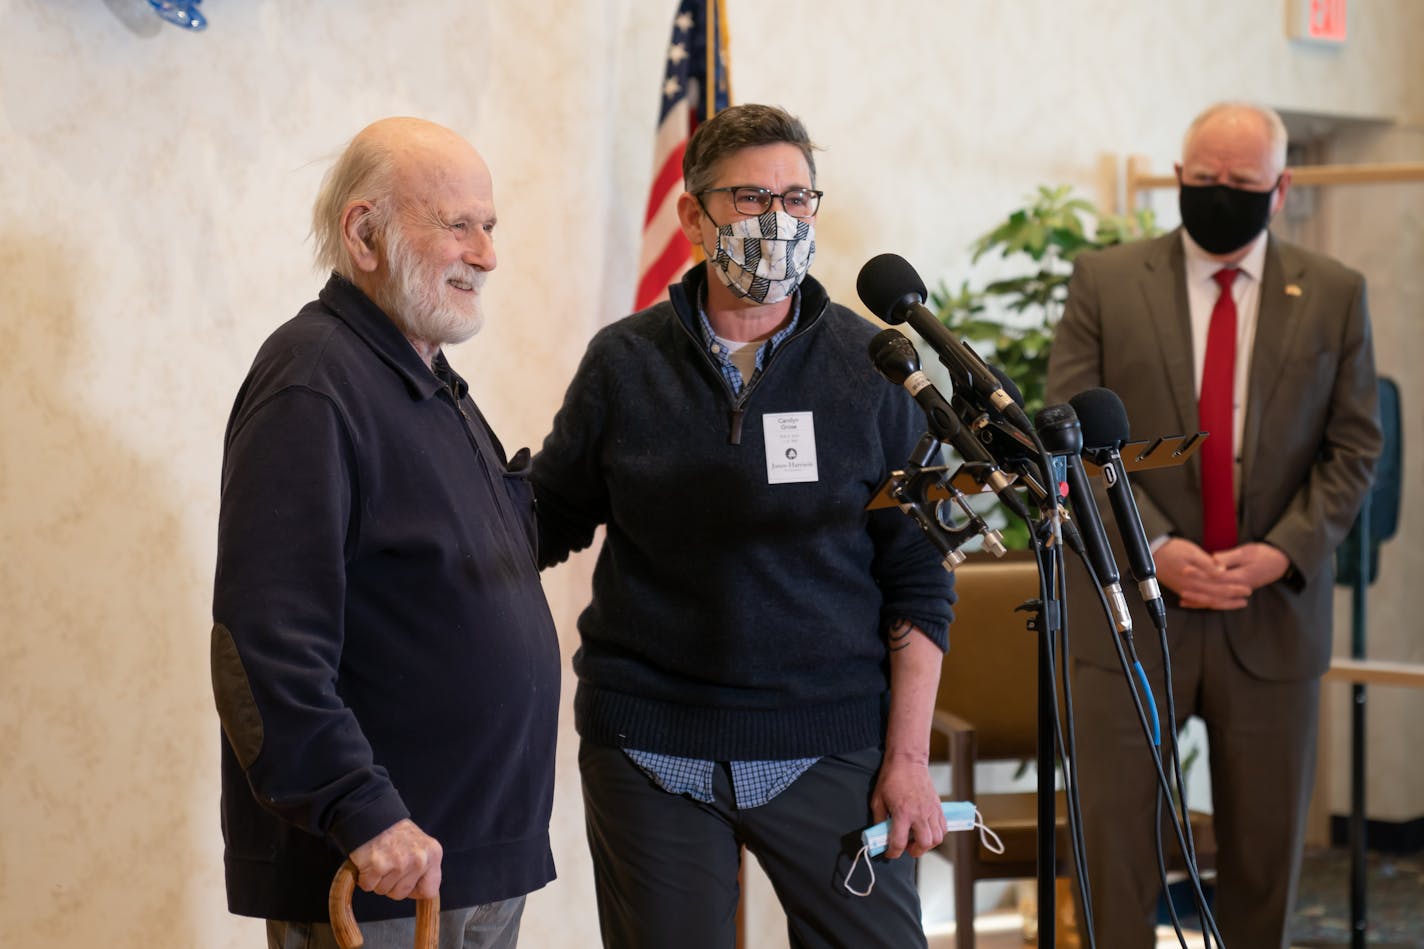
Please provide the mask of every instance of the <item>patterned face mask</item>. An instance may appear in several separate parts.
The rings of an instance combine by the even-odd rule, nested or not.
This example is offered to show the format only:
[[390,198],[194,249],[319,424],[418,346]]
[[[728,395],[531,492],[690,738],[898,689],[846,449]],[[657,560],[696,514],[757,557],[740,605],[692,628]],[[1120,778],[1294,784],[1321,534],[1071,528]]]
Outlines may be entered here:
[[721,281],[736,297],[748,299],[760,304],[776,303],[788,298],[797,288],[807,273],[815,255],[814,224],[809,220],[795,218],[781,210],[771,209],[761,215],[718,226],[715,252],[708,254],[711,268]]

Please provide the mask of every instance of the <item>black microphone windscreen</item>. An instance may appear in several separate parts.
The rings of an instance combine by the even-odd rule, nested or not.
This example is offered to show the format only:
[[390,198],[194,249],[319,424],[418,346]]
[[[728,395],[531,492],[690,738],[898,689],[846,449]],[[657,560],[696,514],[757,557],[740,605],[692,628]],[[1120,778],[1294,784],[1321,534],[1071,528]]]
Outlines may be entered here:
[[1024,399],[1021,391],[1012,379],[998,366],[990,365],[989,369],[998,380],[1001,388],[1019,407],[1024,407]]
[[1130,428],[1127,413],[1119,396],[1110,389],[1101,387],[1084,390],[1068,400],[1077,413],[1082,429],[1084,446],[1090,449],[1109,448],[1118,449],[1130,439]]
[[896,329],[885,329],[876,334],[868,343],[868,352],[873,363],[879,372],[893,383],[903,385],[908,377],[921,369],[918,354],[910,340]]
[[896,312],[900,304],[909,296],[916,296],[921,304],[928,296],[924,283],[912,265],[899,255],[887,253],[872,258],[861,269],[857,278],[857,292],[864,305],[875,315],[885,321],[893,323],[903,322],[904,317]]
[[1083,440],[1080,424],[1075,411],[1070,405],[1064,404],[1049,405],[1038,412],[1035,417],[1036,429],[1044,446],[1050,454],[1080,454],[1083,446]]

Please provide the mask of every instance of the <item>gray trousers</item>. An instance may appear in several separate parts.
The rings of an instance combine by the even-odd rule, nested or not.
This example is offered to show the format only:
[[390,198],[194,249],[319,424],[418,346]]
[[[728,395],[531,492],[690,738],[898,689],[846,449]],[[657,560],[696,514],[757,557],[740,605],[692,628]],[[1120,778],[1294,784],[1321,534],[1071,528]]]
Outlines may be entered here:
[[[788,918],[789,941],[793,949],[830,949],[836,947],[912,949],[925,946],[913,858],[874,858],[875,884],[870,897],[849,894],[842,884],[861,846],[860,832],[872,822],[869,802],[883,753],[877,748],[823,758],[762,807],[738,809],[734,802],[728,768],[721,764],[714,777],[714,803],[707,804],[659,789],[620,749],[582,742],[579,751],[587,831],[593,863],[603,945],[609,949],[731,949],[734,945],[741,846],[745,846],[762,865]],[[863,858],[851,885],[863,891],[869,879]]]
[[[498,902],[454,910],[443,910],[440,915],[439,949],[512,949],[516,946],[525,897],[521,896]],[[338,949],[330,924],[275,921],[269,920],[267,924],[268,949]],[[381,921],[359,923],[365,949],[413,949],[415,942],[415,921],[413,917]]]
[[[1214,917],[1229,949],[1283,949],[1297,885],[1315,762],[1319,680],[1269,682],[1253,677],[1238,664],[1226,638],[1223,613],[1173,611],[1170,621],[1188,632],[1172,655],[1175,700],[1179,727],[1192,713],[1204,719],[1208,733],[1214,828],[1218,851]],[[1155,945],[1152,922],[1160,891],[1153,838],[1155,774],[1123,674],[1078,661],[1073,668],[1079,778],[1089,875],[1093,895],[1097,946],[1109,949],[1143,949]],[[1160,671],[1149,675],[1162,724],[1166,764],[1167,710]],[[1165,834],[1164,852],[1177,853],[1175,838]],[[1195,911],[1195,902],[1178,910]]]

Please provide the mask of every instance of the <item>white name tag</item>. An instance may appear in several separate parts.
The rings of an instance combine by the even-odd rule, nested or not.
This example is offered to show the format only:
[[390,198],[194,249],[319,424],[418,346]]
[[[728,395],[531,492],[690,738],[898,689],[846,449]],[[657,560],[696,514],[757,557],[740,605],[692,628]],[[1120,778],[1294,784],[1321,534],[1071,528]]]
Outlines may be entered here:
[[817,482],[818,478],[817,458],[812,413],[808,411],[763,416],[763,426],[769,484]]

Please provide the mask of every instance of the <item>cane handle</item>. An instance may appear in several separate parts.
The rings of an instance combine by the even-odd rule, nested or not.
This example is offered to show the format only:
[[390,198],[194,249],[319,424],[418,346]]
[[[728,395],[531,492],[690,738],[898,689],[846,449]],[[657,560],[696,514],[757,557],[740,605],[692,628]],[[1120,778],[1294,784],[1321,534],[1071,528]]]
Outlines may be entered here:
[[[338,870],[332,882],[329,894],[329,914],[335,940],[340,949],[360,949],[365,943],[352,912],[351,900],[358,873],[353,863],[347,859]],[[415,936],[415,949],[437,949],[439,924],[439,896],[433,898],[417,900]]]

